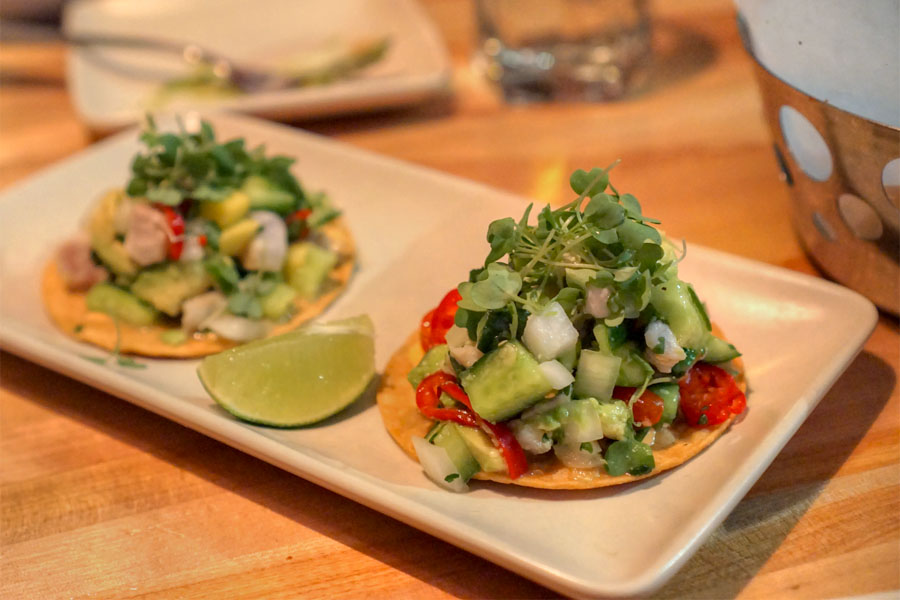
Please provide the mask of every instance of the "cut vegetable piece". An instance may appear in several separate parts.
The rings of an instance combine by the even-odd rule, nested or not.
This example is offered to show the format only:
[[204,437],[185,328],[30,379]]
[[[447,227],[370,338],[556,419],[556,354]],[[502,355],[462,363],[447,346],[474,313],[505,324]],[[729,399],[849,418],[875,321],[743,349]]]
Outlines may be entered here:
[[287,284],[279,282],[274,286],[270,292],[259,299],[264,315],[267,319],[273,320],[277,320],[284,316],[294,305],[294,300],[297,295],[296,290]]
[[285,280],[300,293],[301,297],[308,299],[314,299],[318,294],[320,289],[339,260],[338,255],[334,252],[309,242],[294,243],[289,247],[284,269]]
[[86,303],[88,310],[105,313],[112,317],[133,325],[142,326],[153,324],[159,313],[151,306],[127,291],[107,283],[100,283],[91,287],[86,296]]
[[685,348],[701,348],[706,339],[708,332],[704,318],[699,312],[694,302],[688,285],[676,278],[669,281],[652,287],[651,302],[663,319],[669,326],[675,335],[679,345]]
[[575,346],[578,340],[578,332],[572,324],[562,306],[557,302],[551,302],[541,313],[533,315],[528,319],[521,340],[534,355],[537,360],[542,362],[554,359],[568,351]]
[[484,419],[491,422],[498,422],[509,418],[528,408],[554,389],[540,369],[539,364],[524,346],[516,342],[508,342],[481,358],[469,369],[462,374],[461,383],[469,397],[474,411]]
[[705,352],[703,355],[702,360],[706,362],[715,363],[727,362],[741,356],[735,346],[711,334],[709,334],[705,344]]
[[479,462],[469,449],[468,445],[460,434],[462,429],[468,429],[453,423],[439,422],[435,429],[427,436],[427,440],[434,445],[444,448],[459,474],[460,479],[466,482],[481,469]]
[[575,376],[574,387],[574,394],[581,398],[594,398],[601,401],[611,399],[622,361],[619,357],[608,355],[598,351],[582,350]]
[[480,429],[468,427],[457,424],[451,424],[466,444],[469,450],[478,463],[481,471],[488,472],[507,472],[507,465],[499,449],[493,445],[488,435]]
[[242,252],[250,243],[260,229],[260,224],[255,220],[250,218],[246,218],[227,227],[222,230],[219,239],[219,249],[222,254],[229,256],[236,256]]
[[411,440],[415,450],[417,457],[427,476],[440,486],[453,492],[464,492],[468,490],[468,486],[447,452],[444,448],[429,443],[423,438],[416,437]]
[[131,287],[132,293],[170,316],[177,316],[181,311],[181,306],[184,301],[205,291],[211,286],[212,282],[203,265],[198,262],[183,263],[179,262],[170,262],[143,270],[137,277]]
[[221,228],[225,228],[235,223],[244,217],[250,211],[250,199],[248,195],[242,191],[238,190],[233,192],[223,200],[219,202],[205,201],[200,204],[200,216],[215,222]]
[[412,369],[406,377],[414,389],[418,387],[422,380],[429,375],[442,369],[450,350],[446,344],[440,344],[429,349],[420,361],[417,366]]
[[246,178],[241,189],[249,198],[249,205],[251,210],[264,210],[276,212],[283,215],[296,210],[299,199],[291,193],[277,186],[264,177],[257,175],[251,175]]

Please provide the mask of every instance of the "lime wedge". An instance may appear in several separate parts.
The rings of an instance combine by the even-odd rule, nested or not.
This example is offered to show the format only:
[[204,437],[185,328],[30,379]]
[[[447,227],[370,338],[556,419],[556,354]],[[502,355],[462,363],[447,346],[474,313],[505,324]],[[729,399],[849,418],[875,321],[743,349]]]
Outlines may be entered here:
[[280,427],[294,427],[316,423],[346,408],[364,391],[374,374],[374,327],[367,314],[348,319],[327,323],[314,323],[283,335],[256,341],[204,358],[198,368],[200,381],[213,399],[226,410],[240,419],[258,424]]

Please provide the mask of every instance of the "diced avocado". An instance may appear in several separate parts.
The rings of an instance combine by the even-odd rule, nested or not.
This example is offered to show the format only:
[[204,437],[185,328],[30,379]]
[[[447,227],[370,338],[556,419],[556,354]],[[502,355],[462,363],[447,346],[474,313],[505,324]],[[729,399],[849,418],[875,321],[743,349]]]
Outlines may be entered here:
[[322,285],[326,280],[338,261],[338,255],[334,252],[309,242],[300,242],[292,244],[289,248],[284,268],[284,279],[301,294],[304,299],[312,299],[317,296]]
[[233,192],[223,200],[218,202],[210,201],[203,201],[200,205],[200,216],[215,222],[219,227],[223,229],[237,222],[245,216],[250,211],[250,197],[243,191],[238,190]]
[[601,401],[611,399],[622,361],[619,357],[603,353],[598,351],[582,350],[575,374],[574,390],[575,397],[586,398],[590,397]]
[[257,175],[250,175],[244,182],[241,189],[249,198],[251,210],[265,210],[283,214],[287,214],[297,209],[298,199],[293,194],[277,186],[264,177]]
[[616,381],[616,385],[620,386],[635,387],[641,386],[654,373],[653,369],[637,350],[636,346],[631,341],[614,350],[614,354],[622,360]]
[[653,286],[651,293],[651,303],[673,332],[679,345],[688,348],[701,348],[706,339],[708,332],[706,321],[694,302],[689,285],[677,279],[673,279],[666,282]]
[[731,344],[711,334],[709,334],[706,340],[705,347],[705,352],[702,358],[703,362],[716,363],[725,362],[741,356],[741,353]]
[[229,256],[236,256],[241,253],[256,235],[260,228],[260,224],[253,219],[248,218],[239,221],[227,227],[222,230],[219,239],[219,249],[222,254]]
[[445,344],[434,346],[428,350],[420,361],[409,373],[407,379],[415,390],[425,377],[440,370],[446,359],[449,353],[449,347]]
[[141,326],[149,325],[154,323],[158,314],[154,308],[137,297],[127,291],[107,283],[98,283],[89,290],[86,297],[86,303],[88,310],[105,313],[112,317],[134,325]]
[[608,447],[604,455],[607,472],[614,477],[628,473],[635,476],[651,472],[655,467],[655,461],[651,447],[632,438],[615,442]]
[[427,439],[431,444],[444,448],[456,468],[461,479],[466,482],[481,469],[479,463],[470,451],[468,445],[460,435],[453,423],[441,422],[428,433]]
[[498,448],[495,447],[486,433],[479,429],[464,426],[456,424],[451,424],[466,444],[469,450],[478,463],[481,471],[488,472],[506,472],[507,468],[505,460],[502,456]]
[[123,244],[114,238],[107,240],[101,240],[95,237],[92,241],[92,249],[104,264],[114,273],[119,276],[132,277],[138,272],[138,266],[129,256]]
[[536,359],[524,346],[517,342],[508,342],[482,357],[462,375],[461,383],[469,397],[473,410],[483,418],[491,422],[503,421],[521,412],[542,399],[545,395],[554,389],[542,372]]
[[599,411],[604,437],[619,440],[626,438],[626,431],[631,413],[626,403],[621,400],[613,400],[599,403]]
[[91,214],[88,224],[88,228],[92,242],[106,242],[114,240],[116,235],[115,220],[116,214],[124,196],[122,190],[113,190],[105,194],[95,206]]
[[278,320],[292,308],[297,294],[296,290],[287,284],[279,282],[275,284],[270,292],[259,298],[264,317],[273,320]]
[[648,389],[662,399],[664,404],[663,412],[661,417],[659,423],[663,424],[673,422],[677,414],[680,397],[680,390],[677,383],[662,383],[649,386]]
[[140,273],[132,285],[131,290],[134,295],[148,302],[161,311],[170,316],[177,316],[181,311],[181,306],[184,301],[205,291],[211,286],[212,282],[203,265],[198,262],[169,262],[146,269]]

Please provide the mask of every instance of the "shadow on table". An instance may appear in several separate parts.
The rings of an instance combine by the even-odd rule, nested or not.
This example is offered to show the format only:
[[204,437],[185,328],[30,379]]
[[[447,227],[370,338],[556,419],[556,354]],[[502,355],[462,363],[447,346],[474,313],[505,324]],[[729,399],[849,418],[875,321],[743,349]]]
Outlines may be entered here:
[[[814,503],[832,477],[840,468],[862,439],[889,399],[897,381],[891,367],[877,356],[863,351],[827,394],[744,499],[711,537],[672,579],[653,598],[674,598],[715,599],[735,597],[758,572]],[[796,469],[802,463],[802,472]]]
[[[458,598],[538,598],[557,597],[554,593],[484,560],[296,476],[143,409],[7,353],[0,354],[0,379],[13,394],[138,449],[278,513],[342,544]],[[43,514],[42,530],[58,532],[89,525],[99,517],[95,505],[87,506],[78,514],[80,503],[74,498],[65,514]],[[4,532],[4,541],[11,544],[28,537],[27,531],[9,527]],[[285,555],[284,562],[299,570],[305,569],[303,563]],[[153,500],[136,503],[135,512]],[[15,497],[5,496],[3,500],[14,503]],[[358,584],[365,587],[365,579],[361,577]],[[123,517],[128,515],[128,508],[123,508]],[[161,490],[149,493],[171,494]]]

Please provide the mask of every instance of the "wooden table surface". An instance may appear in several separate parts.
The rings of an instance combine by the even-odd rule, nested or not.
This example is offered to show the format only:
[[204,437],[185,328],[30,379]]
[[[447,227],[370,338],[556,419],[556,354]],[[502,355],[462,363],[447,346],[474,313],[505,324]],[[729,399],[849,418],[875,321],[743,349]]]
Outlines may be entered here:
[[[554,593],[434,538],[176,424],[5,352],[0,361],[0,533],[2,537],[2,598],[62,598],[517,597],[550,597]],[[469,2],[434,0],[425,4],[445,35],[454,63],[454,98],[407,110],[298,125],[358,146],[553,203],[566,197],[566,175],[575,168],[624,160],[616,170],[616,185],[635,194],[672,235],[739,255],[809,273],[816,273],[791,232],[788,190],[779,178],[749,61],[740,46],[730,1],[700,0],[654,4],[659,52],[651,88],[626,102],[505,106],[468,66],[474,28]],[[883,316],[867,345],[743,501],[659,595],[679,598],[836,597],[900,589],[900,396],[897,391],[900,345],[897,320]],[[0,50],[0,185],[7,186],[88,145],[93,140],[74,114],[64,84],[64,50],[56,44],[6,44]]]

